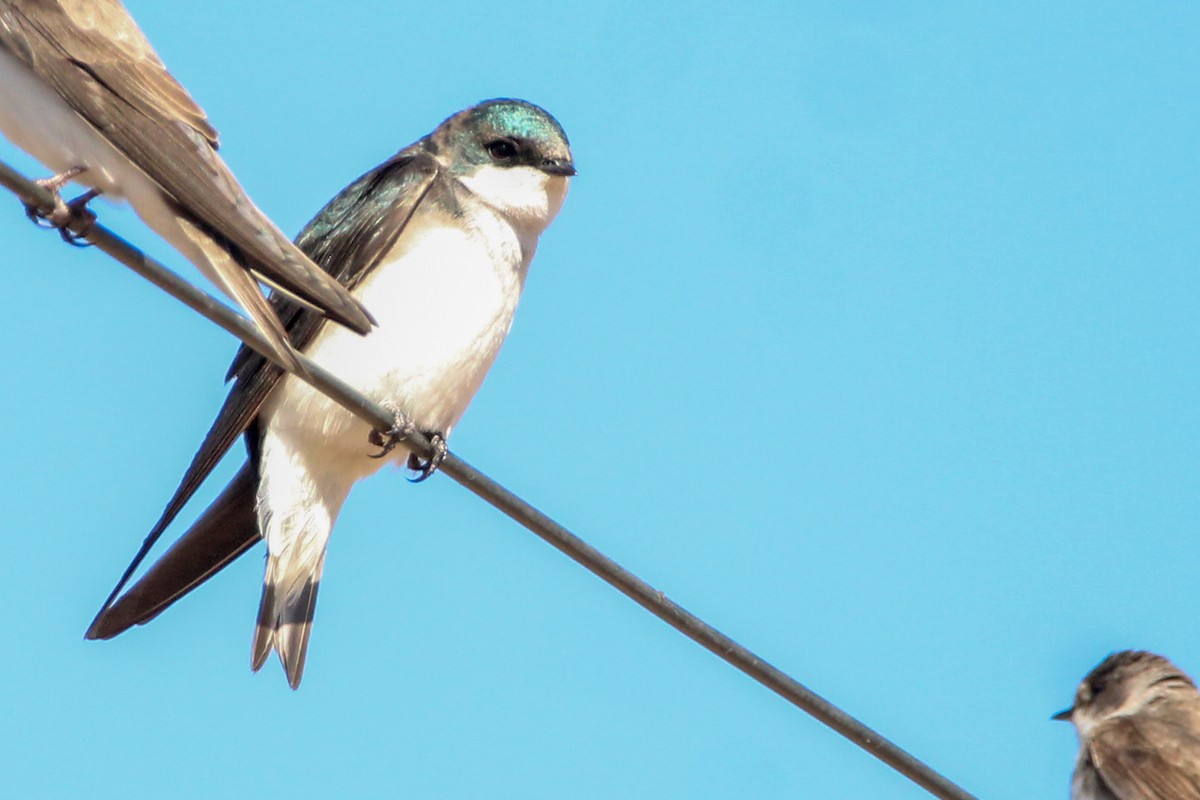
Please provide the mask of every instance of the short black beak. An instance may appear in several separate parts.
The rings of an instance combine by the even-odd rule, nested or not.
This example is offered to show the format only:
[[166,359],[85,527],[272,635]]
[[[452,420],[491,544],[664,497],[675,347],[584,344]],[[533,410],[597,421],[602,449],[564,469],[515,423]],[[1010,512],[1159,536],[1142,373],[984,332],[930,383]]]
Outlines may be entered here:
[[544,159],[540,166],[541,171],[552,175],[567,176],[573,176],[577,174],[574,164],[568,159]]
[[1071,721],[1074,710],[1074,708],[1072,707],[1059,712],[1051,717],[1052,720],[1061,721]]

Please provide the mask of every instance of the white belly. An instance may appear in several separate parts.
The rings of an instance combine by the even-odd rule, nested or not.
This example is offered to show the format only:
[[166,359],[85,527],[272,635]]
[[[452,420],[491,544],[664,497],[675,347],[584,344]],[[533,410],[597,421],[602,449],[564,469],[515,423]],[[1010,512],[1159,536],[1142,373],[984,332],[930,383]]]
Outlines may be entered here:
[[[428,216],[404,233],[401,244],[355,293],[378,320],[378,327],[364,338],[337,325],[327,324],[307,352],[315,361],[378,402],[405,413],[420,430],[450,434],[489,370],[509,329],[520,295],[533,246],[522,247],[511,227],[489,213],[475,216],[476,228],[469,231]],[[308,385],[289,376],[264,407],[264,418],[273,437],[287,444],[292,453],[310,455],[328,469],[347,469],[361,476],[377,470],[381,462],[366,457],[377,449],[368,443],[368,426]],[[397,460],[404,460],[403,450],[397,450]]]

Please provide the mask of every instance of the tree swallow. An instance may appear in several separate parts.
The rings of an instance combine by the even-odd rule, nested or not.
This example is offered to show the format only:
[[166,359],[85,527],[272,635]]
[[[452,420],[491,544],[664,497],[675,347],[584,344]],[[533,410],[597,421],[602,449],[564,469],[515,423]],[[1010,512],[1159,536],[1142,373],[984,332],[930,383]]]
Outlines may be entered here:
[[143,221],[248,312],[271,344],[276,357],[293,370],[298,366],[283,326],[257,284],[260,279],[360,333],[369,332],[372,319],[364,307],[290,242],[250,201],[216,151],[219,137],[200,108],[167,70],[137,25],[118,0],[0,0],[0,129],[12,142],[60,174],[42,184],[55,188],[72,178],[111,198],[126,198]]
[[[508,332],[539,237],[559,211],[575,169],[567,137],[558,122],[544,110],[521,100],[489,100],[452,116],[430,134],[350,184],[313,219],[296,240],[300,248],[376,312],[378,328],[368,337],[358,337],[285,298],[275,300],[294,346],[374,400],[398,412],[398,425],[410,425],[444,442],[482,382]],[[250,458],[217,500],[127,593],[99,613],[86,637],[104,640],[149,620],[263,538],[269,551],[253,646],[252,667],[258,671],[273,648],[278,654],[293,689],[300,684],[327,541],[351,485],[381,468],[370,440],[380,441],[368,425],[319,392],[243,347],[229,370],[236,382],[208,435],[150,537],[165,529],[239,435],[244,434]],[[413,466],[412,456],[400,446],[388,459]]]
[[1169,660],[1147,652],[1125,651],[1110,655],[1086,676],[1078,688],[1073,706],[1053,717],[1074,723],[1081,746],[1072,780],[1072,800],[1200,800],[1200,694],[1192,680]]

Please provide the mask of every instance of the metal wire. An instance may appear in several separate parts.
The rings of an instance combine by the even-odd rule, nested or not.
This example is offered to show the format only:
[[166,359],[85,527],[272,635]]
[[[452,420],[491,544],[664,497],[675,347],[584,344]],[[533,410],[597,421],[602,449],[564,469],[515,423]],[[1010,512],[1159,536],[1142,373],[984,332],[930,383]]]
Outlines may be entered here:
[[[447,454],[439,470],[588,569],[659,618],[939,798],[946,800],[976,800],[973,796],[907,752],[689,612],[499,484],[451,453]],[[196,288],[103,227],[78,218],[68,226],[97,247],[269,358],[271,350],[252,324],[225,305]],[[393,426],[393,413],[374,403],[305,356],[299,360],[308,373],[300,377],[381,431]],[[0,182],[29,206],[46,209],[52,208],[52,195],[0,161]],[[433,454],[429,441],[416,432],[404,444],[427,457]]]

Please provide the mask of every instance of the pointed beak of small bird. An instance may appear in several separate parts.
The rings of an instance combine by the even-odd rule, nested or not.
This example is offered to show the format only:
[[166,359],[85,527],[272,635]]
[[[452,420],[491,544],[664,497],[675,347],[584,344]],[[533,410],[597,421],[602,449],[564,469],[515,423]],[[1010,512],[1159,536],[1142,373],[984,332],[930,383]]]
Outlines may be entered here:
[[1052,720],[1061,721],[1071,721],[1074,710],[1074,708],[1072,707],[1059,712],[1051,717]]
[[568,158],[564,159],[548,158],[543,160],[540,166],[540,170],[548,174],[568,177],[576,175],[577,172],[572,160]]

